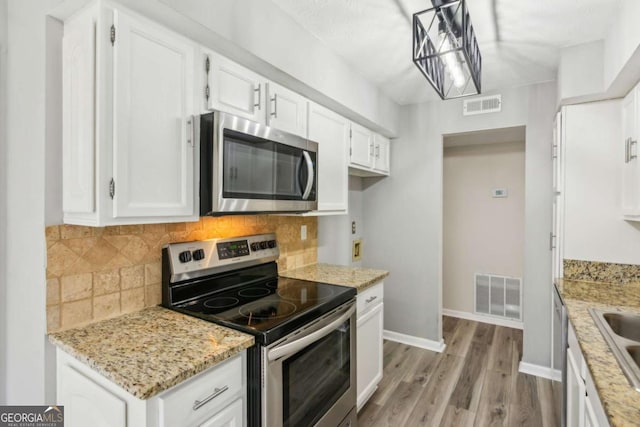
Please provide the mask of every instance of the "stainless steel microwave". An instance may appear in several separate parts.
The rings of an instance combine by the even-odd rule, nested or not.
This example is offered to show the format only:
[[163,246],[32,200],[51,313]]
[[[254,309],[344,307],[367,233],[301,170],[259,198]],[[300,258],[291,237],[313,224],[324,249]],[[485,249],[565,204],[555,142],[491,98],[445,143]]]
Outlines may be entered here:
[[318,144],[301,137],[284,132],[243,118],[220,112],[214,112],[200,116],[199,124],[200,140],[200,215],[215,215],[268,212],[305,212],[317,209],[317,158]]

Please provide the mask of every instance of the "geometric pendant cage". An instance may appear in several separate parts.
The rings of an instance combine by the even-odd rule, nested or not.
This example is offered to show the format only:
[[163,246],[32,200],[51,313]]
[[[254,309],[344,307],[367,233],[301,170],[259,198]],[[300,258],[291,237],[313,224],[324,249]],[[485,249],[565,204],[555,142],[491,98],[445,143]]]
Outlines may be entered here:
[[445,2],[441,0],[432,0],[435,7],[413,14],[413,61],[418,68],[443,100],[473,95],[481,93],[481,70],[482,60],[465,0],[457,0]]

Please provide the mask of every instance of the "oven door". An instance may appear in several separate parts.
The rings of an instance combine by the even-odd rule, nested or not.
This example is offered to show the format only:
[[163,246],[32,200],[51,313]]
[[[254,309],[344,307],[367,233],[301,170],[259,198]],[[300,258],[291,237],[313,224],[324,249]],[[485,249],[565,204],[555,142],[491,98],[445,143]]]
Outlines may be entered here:
[[353,301],[343,305],[302,329],[291,334],[263,350],[263,367],[265,374],[262,397],[262,414],[263,426],[273,427],[316,426],[337,426],[349,415],[356,405],[356,325],[355,304]]

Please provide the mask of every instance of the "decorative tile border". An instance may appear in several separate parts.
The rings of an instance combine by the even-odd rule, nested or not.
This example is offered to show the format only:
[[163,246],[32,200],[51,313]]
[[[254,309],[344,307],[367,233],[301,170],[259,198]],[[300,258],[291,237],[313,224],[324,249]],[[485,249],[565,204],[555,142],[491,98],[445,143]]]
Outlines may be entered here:
[[[161,247],[168,243],[275,232],[280,246],[280,256],[278,263],[280,272],[317,263],[317,217],[255,216],[202,217],[198,222],[123,226],[95,227],[60,225],[46,227],[45,231],[47,246],[47,330],[52,332],[84,325],[159,304],[161,300]],[[300,229],[301,225],[307,225],[307,240],[300,241]]]
[[619,284],[640,283],[640,265],[624,264],[609,263],[590,261],[564,259],[563,265],[564,271],[564,279]]

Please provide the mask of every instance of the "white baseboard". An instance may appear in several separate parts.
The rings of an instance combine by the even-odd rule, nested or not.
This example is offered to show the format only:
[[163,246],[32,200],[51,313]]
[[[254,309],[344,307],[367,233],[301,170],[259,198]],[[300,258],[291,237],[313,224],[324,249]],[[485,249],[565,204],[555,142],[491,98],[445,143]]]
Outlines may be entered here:
[[519,372],[532,375],[543,378],[555,381],[561,381],[561,371],[550,368],[544,366],[527,363],[521,361],[519,364]]
[[518,329],[523,330],[523,322],[482,315],[466,312],[447,309],[442,309],[442,314],[448,316],[490,324]]
[[440,353],[444,351],[446,347],[443,340],[435,341],[423,338],[413,336],[391,331],[385,330],[383,332],[383,337],[384,339],[421,348]]

